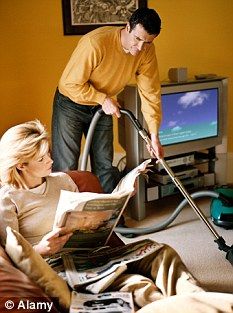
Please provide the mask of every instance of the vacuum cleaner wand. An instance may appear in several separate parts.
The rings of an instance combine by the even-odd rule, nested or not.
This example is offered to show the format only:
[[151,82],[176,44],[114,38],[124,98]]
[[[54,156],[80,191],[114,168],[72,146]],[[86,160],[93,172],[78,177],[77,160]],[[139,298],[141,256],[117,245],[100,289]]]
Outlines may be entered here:
[[[226,257],[226,258],[233,266],[233,246],[227,246],[224,239],[220,236],[219,235],[207,219],[203,213],[200,209],[195,203],[192,198],[186,190],[180,180],[176,177],[174,173],[163,158],[159,158],[157,162],[161,163],[161,164],[176,186],[178,188],[194,211],[203,222],[204,222],[211,232],[216,239],[214,241],[218,244],[218,248],[223,251],[227,252]],[[138,131],[140,135],[145,142],[146,144],[154,155],[156,158],[156,154],[155,152],[150,138],[146,130],[142,127],[140,123],[129,110],[122,109],[120,112],[127,115],[130,119]]]
[[[180,205],[167,222],[163,223],[152,228],[137,229],[116,227],[116,231],[121,232],[119,233],[129,234],[132,229],[134,234],[142,234],[141,230],[145,233],[151,233],[152,229],[156,231],[163,229],[167,225],[173,221],[187,201],[199,217],[207,226],[215,238],[214,242],[215,241],[218,245],[219,250],[226,252],[226,258],[233,266],[233,246],[226,245],[225,240],[219,235],[206,218],[205,216],[199,208],[194,202],[192,198],[183,186],[181,182],[175,175],[165,160],[162,158],[156,162],[160,162],[174,183],[183,195],[184,199]],[[100,117],[104,113],[101,107],[96,112],[92,120],[86,137],[86,141],[83,152],[80,169],[85,171],[87,167],[87,161],[91,143],[95,127]],[[125,115],[129,118],[140,135],[150,149],[156,158],[155,150],[154,152],[151,140],[147,132],[140,123],[135,117],[131,111],[124,109],[120,109],[120,112]],[[216,193],[211,192],[211,196],[217,197]],[[201,196],[201,192],[199,192],[198,195],[192,194],[193,197],[197,196]]]

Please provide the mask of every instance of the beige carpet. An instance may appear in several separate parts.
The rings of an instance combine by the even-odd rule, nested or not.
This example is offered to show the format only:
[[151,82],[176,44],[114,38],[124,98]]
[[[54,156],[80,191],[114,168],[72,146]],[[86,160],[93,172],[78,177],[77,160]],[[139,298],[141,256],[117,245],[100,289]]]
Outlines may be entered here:
[[[193,210],[187,205],[173,222],[164,230],[150,234],[142,235],[132,239],[127,238],[121,235],[118,236],[126,243],[145,238],[150,238],[158,242],[162,242],[170,245],[179,253],[186,265],[192,273],[202,284],[206,288],[210,291],[233,293],[233,267],[225,257],[226,253],[218,249],[218,245],[214,242],[215,238],[205,224],[201,221]],[[130,227],[147,227],[166,219],[183,198],[182,197],[169,197],[162,201],[148,204],[147,209],[147,217],[143,220],[139,222],[132,219],[125,215],[126,224]],[[217,233],[225,239],[227,245],[230,246],[233,244],[233,229],[227,230],[212,224]],[[195,202],[206,216],[209,216],[210,198],[202,199],[198,198]]]

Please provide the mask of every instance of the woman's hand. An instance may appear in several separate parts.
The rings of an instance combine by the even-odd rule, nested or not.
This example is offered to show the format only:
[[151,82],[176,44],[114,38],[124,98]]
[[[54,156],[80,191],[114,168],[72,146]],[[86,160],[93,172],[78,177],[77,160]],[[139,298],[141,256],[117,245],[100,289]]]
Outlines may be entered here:
[[56,253],[60,251],[71,236],[74,233],[70,233],[62,235],[61,234],[64,229],[62,228],[56,228],[54,229],[43,237],[41,241],[36,245],[34,247],[35,251],[39,253],[42,256],[48,256]]

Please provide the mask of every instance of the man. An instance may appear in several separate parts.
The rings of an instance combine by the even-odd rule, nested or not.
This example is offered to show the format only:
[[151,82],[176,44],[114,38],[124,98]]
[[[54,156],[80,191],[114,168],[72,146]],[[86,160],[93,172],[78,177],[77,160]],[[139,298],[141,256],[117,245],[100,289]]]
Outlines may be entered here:
[[60,79],[54,100],[52,124],[52,149],[54,164],[54,170],[58,171],[72,169],[77,169],[81,143],[82,134],[86,135],[92,118],[100,104],[106,114],[101,117],[97,124],[93,137],[90,153],[92,171],[98,176],[105,192],[112,192],[119,179],[119,171],[112,166],[113,156],[113,138],[112,115],[120,118],[120,106],[115,97],[129,82],[135,79],[137,84],[142,103],[141,108],[149,130],[153,146],[157,158],[164,156],[158,135],[161,118],[160,93],[160,84],[156,56],[153,41],[160,33],[161,25],[160,17],[155,10],[147,8],[139,8],[132,15],[125,28],[107,26],[98,28],[82,37],[72,55]]

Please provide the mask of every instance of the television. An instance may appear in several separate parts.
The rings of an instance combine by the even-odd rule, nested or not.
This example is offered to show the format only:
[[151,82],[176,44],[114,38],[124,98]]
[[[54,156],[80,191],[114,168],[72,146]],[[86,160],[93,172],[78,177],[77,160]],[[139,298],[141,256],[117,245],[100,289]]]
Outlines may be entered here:
[[[228,85],[228,79],[224,77],[215,77],[217,78],[198,80],[189,80],[185,82],[174,83],[166,82],[162,83],[161,88],[162,112],[162,121],[160,129],[160,139],[164,149],[165,157],[170,157],[183,154],[187,154],[208,149],[220,145],[226,132],[227,103]],[[131,167],[139,163],[143,160],[151,157],[144,142],[128,118],[122,116],[118,121],[118,134],[119,142],[126,151],[127,157],[127,162]],[[123,108],[130,110],[139,121],[145,129],[148,129],[141,111],[141,101],[136,85],[128,85],[118,96],[118,100]]]
[[[220,79],[205,80],[201,81],[196,80],[183,83],[162,84],[161,96],[163,117],[159,133],[161,143],[164,147],[165,157],[194,152],[211,148],[221,144],[224,132],[224,125],[226,121],[227,93],[227,79],[222,78]],[[144,149],[145,158],[149,157],[146,147]]]
[[159,134],[160,140],[165,152],[165,156],[170,156],[207,149],[221,144],[224,131],[224,124],[226,120],[227,84],[226,79],[217,79],[219,80],[201,81],[195,81],[184,83],[162,85],[162,106],[163,116]]

